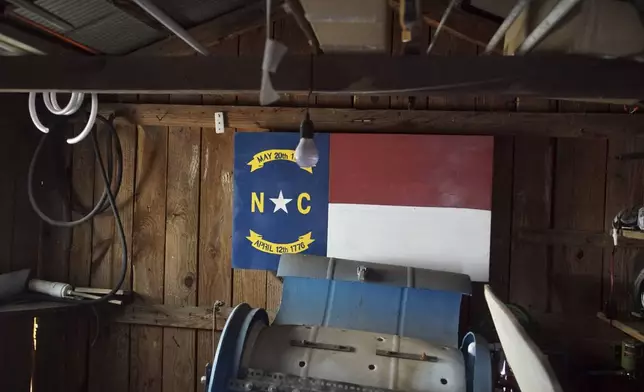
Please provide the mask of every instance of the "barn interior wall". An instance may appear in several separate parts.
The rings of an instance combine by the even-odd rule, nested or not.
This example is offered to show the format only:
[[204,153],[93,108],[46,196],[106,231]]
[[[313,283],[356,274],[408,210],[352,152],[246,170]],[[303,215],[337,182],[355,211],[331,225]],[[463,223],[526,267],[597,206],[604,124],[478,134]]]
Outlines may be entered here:
[[[614,157],[621,152],[636,151],[642,140],[631,138],[554,138],[538,136],[504,136],[495,138],[491,260],[491,285],[500,298],[523,308],[529,317],[529,330],[554,365],[564,385],[599,386],[586,372],[590,369],[605,369],[613,364],[613,346],[624,337],[594,317],[601,308],[609,290],[610,248],[582,242],[553,241],[547,234],[558,230],[583,234],[606,232],[613,216],[621,207],[644,201],[644,163],[619,161]],[[282,284],[269,272],[231,269],[233,133],[217,134],[210,128],[139,126],[118,118],[115,123],[123,146],[123,183],[117,199],[128,242],[127,246],[131,267],[125,286],[136,292],[136,301],[177,306],[212,306],[218,299],[231,306],[241,302],[275,311],[278,307]],[[39,321],[38,350],[28,357],[35,390],[148,391],[196,391],[202,388],[199,381],[206,363],[212,360],[218,335],[211,331],[112,323],[103,313],[83,312],[72,317],[46,316]],[[31,213],[21,186],[33,145],[34,130],[29,128],[30,140],[21,147],[10,180],[3,171],[1,183],[13,184],[15,189],[0,191],[15,208],[0,207],[0,214],[27,213],[24,227],[1,227],[13,236],[1,236],[0,250],[9,249],[11,263],[4,270],[13,269],[21,263],[39,263],[39,275],[48,279],[67,279],[74,284],[107,288],[116,282],[121,249],[114,237],[114,219],[108,213],[72,231],[43,227]],[[277,105],[334,107],[497,111],[622,112],[623,108],[605,104],[581,104],[548,100],[519,100],[507,97],[397,96],[353,97],[283,95]],[[91,145],[86,142],[64,152],[66,167],[78,198],[89,205],[99,197],[103,186],[94,161]],[[258,95],[151,95],[104,97],[112,101],[142,103],[258,105]],[[216,55],[262,55],[265,33],[261,28],[215,46]],[[621,311],[627,307],[626,292],[634,249],[618,250],[613,264],[616,297]],[[482,295],[482,286],[478,284],[463,313],[473,329],[494,336]],[[308,45],[293,21],[286,19],[275,22],[274,36],[289,46],[291,53],[308,53]],[[435,49],[435,55],[476,54],[480,48],[443,33]],[[391,55],[399,55],[404,51],[396,38],[391,40]],[[39,247],[30,244],[32,227],[39,227]],[[24,371],[17,390],[26,390]],[[399,37],[397,23],[392,24],[392,37]],[[424,44],[429,43],[430,31],[424,28]],[[60,208],[52,196],[51,209]],[[64,245],[71,234],[69,253]],[[4,338],[3,345],[16,343]],[[1,154],[0,159],[14,156]]]
[[[0,123],[3,141],[0,145],[0,274],[28,268],[35,273],[43,260],[43,256],[39,250],[40,245],[44,240],[41,229],[41,223],[29,205],[27,198],[27,172],[32,153],[40,136],[33,132],[28,123],[28,117],[19,116],[22,112],[26,113],[27,101],[25,97],[14,94],[0,95]],[[21,315],[0,314],[0,358],[0,390],[23,390],[30,382],[34,356],[32,335],[34,322],[33,317]]]

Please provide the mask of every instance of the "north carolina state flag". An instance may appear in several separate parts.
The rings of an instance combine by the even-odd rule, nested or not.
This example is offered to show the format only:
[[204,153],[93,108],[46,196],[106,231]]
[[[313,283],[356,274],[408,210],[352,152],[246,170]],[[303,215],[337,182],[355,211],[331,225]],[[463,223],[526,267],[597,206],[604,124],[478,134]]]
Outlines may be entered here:
[[235,188],[234,209],[233,264],[234,268],[276,269],[280,253],[305,253],[357,260],[466,273],[475,281],[488,281],[489,270],[493,145],[493,137],[473,136],[364,134],[317,134],[315,138],[320,154],[319,165],[309,171],[297,167],[292,155],[300,137],[293,133],[237,133],[235,141]]

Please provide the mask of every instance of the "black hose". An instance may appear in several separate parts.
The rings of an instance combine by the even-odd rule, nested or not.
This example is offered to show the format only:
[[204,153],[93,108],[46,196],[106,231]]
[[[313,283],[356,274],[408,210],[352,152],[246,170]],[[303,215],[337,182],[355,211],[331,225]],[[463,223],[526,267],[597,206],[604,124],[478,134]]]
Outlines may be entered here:
[[[88,300],[79,300],[46,296],[50,300],[80,305],[93,305],[105,302],[114,297],[117,291],[121,289],[126,277],[128,265],[127,254],[127,243],[123,226],[117,207],[115,199],[119,191],[122,179],[122,172],[123,162],[121,144],[113,124],[113,118],[106,119],[98,114],[97,119],[105,124],[109,130],[108,139],[108,158],[107,169],[102,157],[97,136],[97,126],[92,130],[91,135],[95,158],[99,165],[101,177],[105,185],[104,191],[100,198],[89,212],[79,203],[75,203],[74,211],[86,214],[79,219],[71,221],[62,221],[53,219],[44,213],[35,199],[33,187],[35,168],[49,134],[43,134],[37,146],[29,166],[28,177],[28,197],[33,209],[41,219],[53,226],[67,228],[72,228],[88,221],[109,208],[113,213],[116,223],[119,240],[121,244],[122,256],[121,270],[118,282],[106,295],[98,299]],[[52,132],[62,132],[57,128],[62,128],[71,123],[68,118],[63,123],[53,129]],[[110,180],[113,173],[113,166],[116,167],[116,178],[113,185]],[[112,154],[116,154],[116,164],[114,166]],[[113,194],[112,187],[116,188]]]
[[[84,214],[81,218],[71,221],[67,221],[55,220],[44,213],[38,204],[34,196],[33,181],[36,165],[41,154],[46,141],[49,137],[49,133],[45,133],[41,138],[37,146],[29,166],[28,177],[28,196],[33,209],[41,219],[53,226],[71,228],[81,224],[93,218],[97,215],[107,210],[110,206],[107,201],[108,193],[112,187],[111,183],[106,183],[105,188],[100,198],[90,211],[85,207],[81,206],[74,197],[74,212],[78,212]],[[108,176],[112,178],[112,147],[115,146],[116,162],[116,173],[114,197],[118,195],[122,179],[122,151],[120,141],[111,120],[108,120],[99,115],[96,119],[107,125],[107,128],[110,132],[109,137]],[[90,134],[94,144],[97,144],[96,127]],[[104,163],[95,155],[100,166],[104,168]],[[51,132],[55,132],[62,127],[57,127]]]

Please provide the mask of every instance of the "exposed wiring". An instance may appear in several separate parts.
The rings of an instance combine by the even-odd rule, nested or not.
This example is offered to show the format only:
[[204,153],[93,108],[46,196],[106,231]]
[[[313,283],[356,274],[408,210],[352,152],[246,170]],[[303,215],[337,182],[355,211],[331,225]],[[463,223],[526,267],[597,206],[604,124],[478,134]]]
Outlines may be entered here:
[[[111,121],[106,119],[102,116],[97,116],[97,119],[104,124],[109,131],[109,148],[110,153],[107,157],[107,170],[109,177],[112,177],[113,165],[112,148],[116,157],[116,176],[114,184],[108,184],[106,185],[100,198],[91,210],[87,212],[87,208],[78,204],[75,198],[75,210],[85,215],[76,220],[68,221],[55,220],[44,213],[35,198],[33,189],[34,183],[33,179],[36,167],[46,141],[47,141],[47,134],[42,136],[37,146],[29,166],[28,177],[28,196],[33,209],[40,218],[52,226],[71,228],[90,220],[98,214],[107,210],[110,206],[107,200],[108,196],[108,192],[112,191],[114,195],[118,195],[122,179],[122,151],[119,138]],[[97,132],[93,132],[91,136],[93,144],[97,145]],[[100,160],[99,165],[104,164]]]
[[[431,86],[413,88],[397,89],[373,90],[365,90],[357,92],[353,92],[354,95],[372,95],[381,94],[383,95],[397,93],[419,93],[435,91],[452,90],[456,90],[469,87],[496,83],[501,82],[505,82],[509,83],[516,79],[516,77],[503,76],[494,78],[477,81],[471,81],[446,84]],[[317,93],[325,93],[323,90]]]
[[[71,228],[86,222],[108,208],[112,211],[115,219],[118,236],[122,251],[120,275],[116,285],[105,295],[97,299],[85,300],[79,300],[64,298],[47,297],[49,300],[81,305],[93,305],[106,302],[113,298],[121,288],[127,275],[128,262],[127,257],[127,243],[123,226],[116,204],[115,194],[119,191],[122,174],[122,153],[119,139],[113,125],[113,118],[107,119],[97,115],[97,119],[107,125],[109,141],[108,146],[108,168],[106,168],[99,145],[96,131],[92,132],[92,142],[95,158],[98,164],[101,177],[105,185],[103,194],[91,211],[76,221],[58,221],[51,218],[44,213],[36,201],[33,188],[35,168],[45,143],[51,134],[47,133],[43,134],[36,148],[29,167],[28,176],[28,197],[34,211],[46,222],[53,226]],[[117,176],[115,184],[110,184],[113,171],[111,160],[112,153],[117,155],[116,170]],[[62,122],[57,124],[55,128],[62,128],[70,123],[69,118],[65,118]],[[113,185],[116,189],[114,194],[111,190]]]
[[[63,109],[59,106],[56,92],[43,92],[42,94],[44,103],[46,107],[52,114],[66,116],[72,115],[78,111],[81,107],[84,99],[85,94],[80,92],[72,92],[68,103]],[[90,132],[94,125],[98,111],[98,99],[96,93],[91,93],[91,106],[89,118],[83,130],[77,136],[67,139],[67,144],[75,144],[83,140]],[[31,119],[37,129],[44,133],[49,133],[49,128],[43,125],[38,116],[35,104],[37,92],[29,92],[28,108]]]

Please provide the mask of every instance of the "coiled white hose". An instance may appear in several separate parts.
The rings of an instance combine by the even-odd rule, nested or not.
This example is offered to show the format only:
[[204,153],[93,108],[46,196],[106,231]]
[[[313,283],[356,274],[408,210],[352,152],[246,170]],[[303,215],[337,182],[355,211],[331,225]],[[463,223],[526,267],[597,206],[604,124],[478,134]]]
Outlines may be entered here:
[[[57,100],[56,92],[42,92],[43,100],[46,107],[52,114],[69,116],[77,112],[83,104],[85,93],[73,92],[67,105],[62,109]],[[67,140],[67,144],[75,144],[83,140],[89,133],[94,125],[98,109],[97,93],[91,93],[91,106],[89,118],[87,123],[83,130],[76,136]],[[28,104],[29,112],[32,121],[38,130],[44,133],[48,133],[50,129],[43,125],[38,116],[36,110],[36,105],[35,103],[37,92],[30,92]]]

